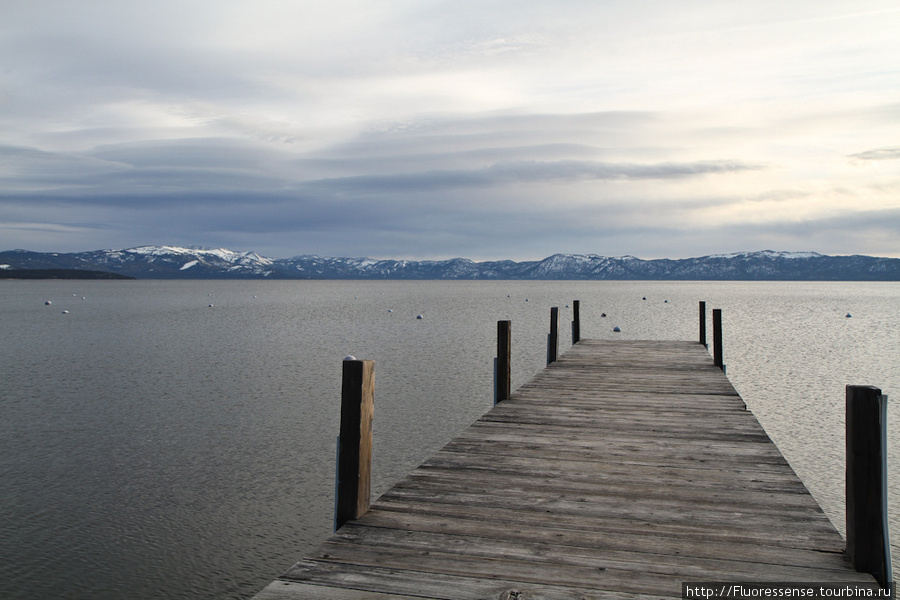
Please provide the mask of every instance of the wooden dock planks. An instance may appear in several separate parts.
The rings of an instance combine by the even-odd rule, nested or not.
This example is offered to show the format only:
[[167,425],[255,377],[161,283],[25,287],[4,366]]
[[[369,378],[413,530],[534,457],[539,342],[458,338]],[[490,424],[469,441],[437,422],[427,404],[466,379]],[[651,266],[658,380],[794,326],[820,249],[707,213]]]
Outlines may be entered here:
[[429,598],[453,600],[512,599],[570,599],[575,600],[680,598],[682,581],[873,582],[870,575],[857,573],[845,558],[843,540],[701,344],[685,342],[583,340],[373,503],[370,512],[349,523],[256,596],[254,600]]

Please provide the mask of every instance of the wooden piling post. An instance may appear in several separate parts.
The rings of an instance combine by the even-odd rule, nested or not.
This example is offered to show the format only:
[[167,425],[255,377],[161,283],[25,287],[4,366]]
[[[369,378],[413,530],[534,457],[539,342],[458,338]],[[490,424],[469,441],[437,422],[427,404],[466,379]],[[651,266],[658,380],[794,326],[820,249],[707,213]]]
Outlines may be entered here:
[[497,325],[497,356],[495,362],[495,404],[510,398],[511,389],[511,321],[507,320],[500,320]]
[[890,547],[887,520],[886,422],[887,397],[876,387],[847,385],[846,390],[846,548],[848,557],[857,571],[871,573],[883,587],[892,581]]
[[725,369],[723,358],[722,323],[722,313],[721,309],[713,309],[713,347],[714,361],[715,365],[724,371]]
[[371,479],[372,436],[374,412],[374,360],[343,360],[340,436],[339,441],[337,475],[337,496],[335,504],[335,530],[348,521],[357,519],[369,510]]
[[705,301],[699,301],[699,342],[708,348],[706,329],[707,322],[706,303]]
[[551,307],[550,328],[550,332],[548,336],[547,363],[548,365],[556,361],[558,357],[559,335],[559,307]]
[[573,300],[573,310],[572,333],[572,341],[573,345],[578,343],[580,340],[580,300]]

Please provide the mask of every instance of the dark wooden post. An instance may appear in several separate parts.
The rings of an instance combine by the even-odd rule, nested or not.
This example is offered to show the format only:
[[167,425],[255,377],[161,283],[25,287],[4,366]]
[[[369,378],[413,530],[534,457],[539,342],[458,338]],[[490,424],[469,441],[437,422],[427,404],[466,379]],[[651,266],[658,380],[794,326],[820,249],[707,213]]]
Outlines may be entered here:
[[699,301],[699,342],[708,348],[706,330],[707,321],[706,308],[706,301]]
[[340,528],[346,521],[357,519],[368,511],[370,499],[372,443],[372,435],[374,411],[374,360],[349,360],[345,359],[343,364],[340,435],[338,452],[337,481],[337,496],[335,506],[335,529]]
[[724,371],[725,369],[723,360],[722,323],[722,313],[721,309],[713,309],[713,333],[714,361],[715,365]]
[[847,555],[857,571],[871,573],[883,587],[892,580],[890,548],[887,520],[886,429],[886,415],[887,399],[878,388],[870,386],[857,386],[847,385],[846,390],[846,533]]
[[548,336],[547,365],[556,361],[558,356],[559,334],[559,330],[558,326],[559,322],[559,307],[551,307],[550,328],[550,332]]
[[502,321],[498,321],[497,336],[497,357],[495,363],[495,404],[505,400],[509,399],[511,391],[511,321],[506,320]]
[[572,334],[572,341],[573,345],[580,341],[580,300],[573,300],[573,311]]

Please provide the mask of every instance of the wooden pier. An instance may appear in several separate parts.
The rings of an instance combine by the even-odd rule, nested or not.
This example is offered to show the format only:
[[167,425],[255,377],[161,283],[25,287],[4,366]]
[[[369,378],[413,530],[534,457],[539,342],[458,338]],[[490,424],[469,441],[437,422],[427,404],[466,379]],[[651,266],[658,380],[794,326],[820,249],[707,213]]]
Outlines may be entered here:
[[470,600],[553,599],[578,600],[682,598],[682,582],[856,582],[874,584],[872,575],[857,572],[845,556],[845,543],[702,344],[695,342],[581,340],[524,386],[513,393],[372,504],[367,513],[346,523],[327,541],[258,594],[254,600],[368,600],[377,598]]

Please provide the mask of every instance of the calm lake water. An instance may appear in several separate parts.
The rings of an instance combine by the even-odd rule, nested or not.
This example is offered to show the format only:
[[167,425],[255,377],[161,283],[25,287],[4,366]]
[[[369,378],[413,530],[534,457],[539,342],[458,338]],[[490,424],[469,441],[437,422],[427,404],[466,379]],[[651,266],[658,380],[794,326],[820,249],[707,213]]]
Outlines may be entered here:
[[[839,530],[844,531],[844,385],[875,385],[896,396],[900,391],[900,283],[594,282],[135,281],[131,282],[1,281],[0,296],[0,599],[247,599],[328,536],[332,526],[335,438],[338,430],[341,360],[347,354],[376,361],[374,495],[380,494],[491,407],[497,320],[512,319],[514,389],[543,368],[550,306],[560,306],[561,324],[571,321],[571,300],[581,300],[583,338],[697,339],[698,300],[723,311],[727,375]],[[896,567],[900,537],[900,474],[896,470],[898,409],[889,401],[891,531]],[[560,347],[563,351],[572,341],[566,325]]]

